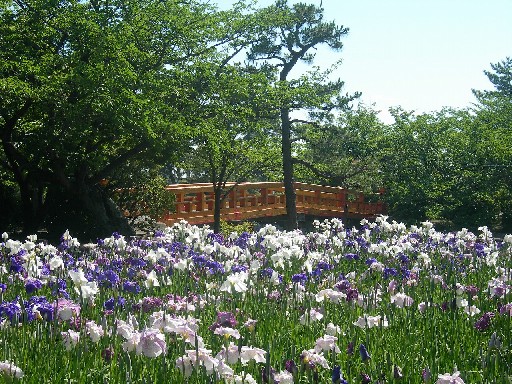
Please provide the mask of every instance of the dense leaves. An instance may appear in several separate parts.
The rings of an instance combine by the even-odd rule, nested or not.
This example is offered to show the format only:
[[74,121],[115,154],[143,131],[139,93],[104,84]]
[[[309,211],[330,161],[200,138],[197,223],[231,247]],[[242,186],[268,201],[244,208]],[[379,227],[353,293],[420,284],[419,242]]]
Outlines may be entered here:
[[303,124],[300,133],[300,157],[296,160],[297,168],[297,176],[301,181],[357,189],[370,192],[380,189],[383,185],[382,172],[379,165],[379,156],[380,142],[384,133],[384,124],[379,121],[376,111],[364,105],[359,105],[356,109],[345,111],[335,120],[329,123],[320,124]]
[[44,224],[50,228],[60,221],[58,212],[67,212],[79,220],[74,227],[78,234],[85,226],[98,229],[92,236],[114,230],[130,231],[98,183],[105,178],[114,177],[114,171],[135,158],[148,168],[152,163],[169,161],[178,156],[185,147],[181,144],[190,134],[181,112],[187,107],[181,101],[181,95],[191,91],[191,84],[182,82],[188,75],[187,70],[194,62],[215,52],[215,46],[226,42],[218,24],[218,15],[201,3],[168,1],[90,2],[75,1],[62,2],[29,1],[5,3],[1,8],[0,129],[6,169],[12,174],[19,188],[23,205],[25,230],[35,230]]
[[[316,48],[323,46],[339,53],[349,29],[326,20],[321,6],[277,0],[273,5],[258,9],[241,1],[223,12],[202,0],[58,1],[29,0],[0,2],[0,214],[2,226],[16,229],[21,225],[27,234],[46,228],[57,236],[68,228],[78,235],[92,239],[118,231],[128,234],[133,232],[119,208],[150,205],[153,218],[169,208],[169,197],[155,191],[156,185],[183,180],[212,182],[219,211],[228,181],[281,180],[285,182],[289,228],[297,226],[293,181],[335,185],[369,191],[384,189],[390,215],[407,222],[429,219],[471,228],[486,224],[505,230],[512,225],[512,60],[507,58],[484,71],[495,89],[475,92],[475,107],[462,110],[447,109],[419,115],[397,107],[391,111],[395,121],[387,125],[378,120],[376,111],[367,106],[352,107],[359,94],[342,94],[343,80],[335,78],[337,68],[303,67],[315,63]],[[144,194],[143,202],[119,200],[119,188],[135,188],[156,193]],[[218,231],[220,211],[216,212]]]
[[473,228],[486,224],[505,230],[510,228],[512,186],[511,181],[512,151],[512,100],[510,93],[511,66],[508,60],[492,66],[494,72],[484,71],[497,89],[493,91],[474,91],[479,103],[469,110],[457,110],[447,109],[429,114],[415,115],[396,108],[393,112],[395,123],[387,126],[384,133],[380,167],[383,173],[390,213],[405,220],[413,221],[427,218],[447,221],[448,225],[461,225]]

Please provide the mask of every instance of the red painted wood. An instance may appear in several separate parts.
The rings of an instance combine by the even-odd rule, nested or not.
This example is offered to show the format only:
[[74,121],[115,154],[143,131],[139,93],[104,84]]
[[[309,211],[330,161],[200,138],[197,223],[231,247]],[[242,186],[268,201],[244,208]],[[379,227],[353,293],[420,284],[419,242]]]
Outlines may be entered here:
[[[297,212],[322,217],[357,218],[366,218],[370,219],[385,213],[385,204],[380,200],[374,203],[365,201],[365,195],[361,192],[342,188],[301,183],[294,183],[297,197]],[[282,215],[286,213],[286,208],[283,183],[275,182],[260,182],[258,183],[227,183],[226,188],[234,187],[224,202],[221,212],[222,218],[227,221],[238,221],[256,218]],[[213,223],[213,188],[211,184],[204,183],[200,184],[178,184],[166,186],[167,191],[176,195],[176,203],[175,212],[167,215],[160,220],[167,225],[171,225],[181,220],[185,220],[192,224],[202,224]],[[381,191],[377,194],[380,196],[385,192]]]

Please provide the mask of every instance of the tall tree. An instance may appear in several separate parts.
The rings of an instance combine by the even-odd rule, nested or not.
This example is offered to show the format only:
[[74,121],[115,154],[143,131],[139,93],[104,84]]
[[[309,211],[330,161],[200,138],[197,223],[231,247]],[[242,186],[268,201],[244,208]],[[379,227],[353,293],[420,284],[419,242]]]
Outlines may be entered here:
[[[293,69],[297,69],[299,63],[312,64],[315,57],[315,50],[323,45],[339,52],[343,45],[341,40],[348,32],[348,28],[324,21],[324,11],[321,7],[299,3],[289,6],[286,0],[277,0],[274,5],[261,9],[258,13],[258,17],[262,22],[260,37],[249,49],[248,60],[264,67],[275,66],[278,70],[275,86],[278,95],[277,116],[280,122],[281,150],[287,214],[288,228],[293,229],[297,227],[296,197],[294,187],[294,158],[293,143],[296,139],[295,130],[297,126],[318,122],[326,118],[333,109],[346,107],[352,97],[340,95],[344,83],[340,80],[332,81],[328,79],[330,71],[321,72],[319,68],[305,74],[294,77]],[[296,111],[310,111],[308,119],[297,117]]]
[[491,65],[491,71],[484,71],[495,89],[486,91],[472,90],[478,102],[473,111],[475,115],[473,127],[473,137],[477,137],[472,146],[475,150],[477,160],[474,164],[487,175],[487,188],[492,194],[490,198],[501,219],[501,227],[507,231],[512,229],[512,58],[508,57],[500,62]]
[[[261,73],[253,73],[238,65],[225,65],[219,66],[209,63],[198,67],[196,77],[202,84],[200,96],[196,101],[195,114],[190,117],[197,128],[197,133],[191,142],[192,148],[188,156],[183,157],[181,167],[199,176],[203,175],[203,181],[212,182],[214,193],[214,232],[220,232],[221,207],[228,194],[239,182],[248,180],[257,173],[261,173],[272,164],[275,154],[272,137],[269,133],[268,122],[258,116],[258,111],[269,106],[270,97],[267,77]],[[236,183],[227,185],[228,181]]]
[[19,187],[23,209],[24,230],[31,233],[45,224],[58,230],[60,226],[73,224],[62,219],[62,211],[67,213],[66,219],[79,220],[73,230],[88,231],[87,237],[103,236],[114,231],[130,233],[130,229],[99,183],[102,179],[112,177],[114,171],[131,159],[150,161],[168,160],[188,135],[180,108],[181,95],[187,92],[190,85],[183,86],[187,68],[196,60],[206,59],[223,41],[213,9],[196,1],[130,1],[74,0],[63,1],[19,0],[2,2],[0,6],[0,139],[5,161],[2,165],[13,177]]
[[242,61],[244,56],[239,54],[258,39],[257,31],[262,22],[255,16],[252,8],[243,2],[238,2],[232,9],[218,13],[225,44],[219,45],[209,61],[196,63],[190,72],[194,85],[194,91],[184,96],[190,112],[186,118],[187,124],[196,128],[190,140],[190,150],[177,165],[183,168],[189,176],[193,174],[196,180],[212,182],[214,192],[214,232],[220,231],[220,217],[223,201],[238,182],[250,179],[257,173],[262,174],[274,157],[272,137],[272,131],[268,127],[272,122],[266,111],[273,106],[274,93],[269,84],[269,77],[272,73],[271,67],[265,70],[256,70]]

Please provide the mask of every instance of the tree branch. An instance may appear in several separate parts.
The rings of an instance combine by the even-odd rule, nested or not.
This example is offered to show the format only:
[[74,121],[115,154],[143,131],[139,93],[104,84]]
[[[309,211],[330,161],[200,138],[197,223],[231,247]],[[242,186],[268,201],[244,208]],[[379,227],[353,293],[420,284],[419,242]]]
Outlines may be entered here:
[[302,123],[300,124],[315,126],[313,127],[319,128],[321,127],[319,123],[317,122],[312,121],[308,120],[298,119],[294,119],[290,120],[291,125],[292,124],[297,123]]
[[124,163],[129,159],[135,156],[147,148],[149,143],[147,141],[143,141],[134,147],[128,150],[124,153],[115,158],[105,167],[89,179],[94,182],[98,182],[103,179],[107,177],[112,171],[120,166]]

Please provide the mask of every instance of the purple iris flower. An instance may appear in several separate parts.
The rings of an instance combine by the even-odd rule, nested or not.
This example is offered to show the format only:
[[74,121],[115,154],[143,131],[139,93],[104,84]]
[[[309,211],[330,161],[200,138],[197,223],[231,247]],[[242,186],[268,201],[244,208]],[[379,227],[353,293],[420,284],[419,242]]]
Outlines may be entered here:
[[222,245],[223,243],[224,245],[224,237],[223,235],[219,233],[215,234],[216,233],[212,233],[208,235],[208,238],[210,238],[212,244],[217,243]]
[[104,302],[103,306],[106,310],[113,311],[115,306],[115,300],[114,298],[110,298]]
[[300,274],[296,274],[292,275],[292,279],[291,277],[292,282],[297,283],[301,283],[299,284],[303,285],[307,282],[308,278],[306,273],[298,273]]
[[41,275],[45,276],[49,276],[51,273],[51,271],[49,267],[49,264],[44,264],[41,269]]
[[242,249],[247,249],[248,247],[248,241],[250,237],[250,235],[248,232],[244,232],[235,240],[234,244]]
[[16,323],[21,316],[22,312],[21,307],[18,301],[18,298],[17,298],[11,302],[7,301],[0,304],[0,318],[8,318],[11,322],[12,324]]
[[348,384],[348,381],[345,380],[342,375],[340,366],[336,365],[335,365],[332,372],[332,383],[335,384]]
[[136,294],[140,293],[141,289],[139,285],[135,282],[131,281],[125,281],[123,284],[123,289],[124,291]]
[[127,259],[127,260],[132,267],[137,267],[141,268],[147,265],[146,261],[143,260],[143,259],[135,257],[131,257]]
[[359,255],[358,255],[354,253],[348,253],[344,255],[344,258],[348,260],[359,260]]
[[360,344],[359,349],[360,355],[363,362],[364,362],[368,361],[371,357],[368,352],[364,344]]
[[51,281],[49,284],[49,285],[52,289],[57,290],[61,289],[65,290],[67,287],[66,281],[62,279],[58,278],[55,282]]
[[294,361],[292,360],[287,360],[285,363],[285,370],[294,375],[296,375],[298,372],[298,368]]
[[155,310],[160,308],[162,304],[162,299],[161,299],[157,297],[144,297],[142,301],[142,308],[143,312],[147,313]]
[[348,343],[347,348],[347,354],[350,356],[352,356],[354,352],[354,348],[355,346],[354,341],[353,343],[352,341]]
[[427,367],[422,370],[422,378],[424,382],[430,382],[431,377],[431,373],[429,368]]
[[210,260],[206,262],[205,266],[209,269],[209,273],[212,274],[221,273],[221,274],[225,272],[223,265],[221,263],[211,260]]
[[397,274],[397,270],[394,268],[384,268],[383,275],[384,279],[386,279],[390,277],[391,276],[396,276]]
[[36,319],[36,313],[39,313],[42,318],[49,322],[54,319],[55,309],[53,304],[48,302],[47,298],[44,296],[32,296],[28,301],[24,301],[24,305],[28,320],[32,321]]
[[26,290],[27,294],[31,294],[36,291],[42,288],[42,283],[40,280],[36,279],[27,279],[25,282],[25,292]]
[[343,280],[339,282],[335,285],[335,287],[338,291],[343,292],[347,291],[351,286],[350,282],[347,280],[343,278]]
[[201,267],[205,264],[207,259],[206,259],[205,255],[195,255],[191,257],[191,258],[195,265]]
[[404,254],[400,254],[399,259],[401,262],[401,263],[405,264],[409,262],[409,258]]
[[137,270],[131,267],[129,269],[128,267],[126,274],[128,278],[133,279],[135,278],[137,274]]
[[75,263],[75,259],[69,254],[67,254],[67,253],[63,255],[64,267],[65,265],[66,269],[70,269],[74,267]]
[[52,303],[43,303],[39,305],[38,305],[37,309],[41,315],[42,318],[49,322],[53,321],[55,312],[55,309]]
[[231,270],[233,273],[244,272],[248,270],[248,267],[244,265],[233,265],[231,269]]
[[501,315],[505,315],[507,314],[510,316],[512,316],[512,303],[508,303],[499,307],[499,312]]
[[359,293],[357,288],[348,288],[346,291],[346,301],[349,302],[356,300],[359,298]]
[[224,327],[228,327],[235,328],[238,323],[233,313],[231,312],[218,312],[217,315],[217,322],[220,326]]
[[492,312],[487,312],[475,322],[474,326],[477,330],[481,331],[485,331],[489,328],[491,324],[491,319],[496,315]]
[[14,273],[19,273],[23,271],[23,262],[20,257],[14,256],[12,256],[10,262],[11,260],[10,267],[10,271]]
[[104,272],[105,279],[106,278],[112,285],[116,285],[120,280],[120,278],[118,274],[112,270],[108,270]]
[[321,261],[317,264],[316,268],[323,270],[330,270],[334,267],[327,262]]
[[265,277],[271,277],[273,273],[273,269],[271,268],[266,268],[259,271],[260,276]]

